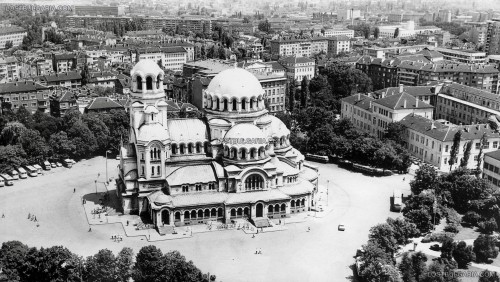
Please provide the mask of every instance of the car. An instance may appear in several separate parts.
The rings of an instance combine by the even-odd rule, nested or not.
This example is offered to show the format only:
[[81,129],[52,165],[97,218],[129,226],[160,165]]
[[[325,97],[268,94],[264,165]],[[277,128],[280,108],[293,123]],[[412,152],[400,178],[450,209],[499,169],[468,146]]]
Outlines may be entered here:
[[435,244],[431,245],[430,249],[434,251],[439,251],[440,249],[440,248],[439,244]]
[[345,231],[345,226],[343,224],[339,224],[341,225],[338,225],[338,231]]
[[50,163],[52,168],[56,168],[57,167],[56,163],[52,162],[53,163]]
[[56,162],[56,166],[58,167],[62,167],[62,163],[60,162]]

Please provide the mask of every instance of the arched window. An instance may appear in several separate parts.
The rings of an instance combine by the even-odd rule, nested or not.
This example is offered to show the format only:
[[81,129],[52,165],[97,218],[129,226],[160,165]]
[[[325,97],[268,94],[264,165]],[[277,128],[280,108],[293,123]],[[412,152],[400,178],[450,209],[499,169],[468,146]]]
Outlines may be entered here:
[[192,151],[193,147],[192,143],[189,143],[188,146],[188,152],[190,155],[193,151],[193,149]]
[[236,211],[233,207],[233,209],[231,209],[230,215],[232,216],[230,217],[235,217],[236,215]]
[[150,76],[149,75],[146,79],[146,90],[153,90],[153,78]]
[[194,210],[192,211],[191,212],[191,218],[194,219],[196,218],[196,211]]
[[184,147],[185,145],[184,144],[180,144],[180,154],[184,154]]
[[219,217],[223,217],[223,209],[222,208],[218,208],[217,212],[217,216]]
[[161,77],[161,75],[158,75],[156,82],[156,89],[160,89]]
[[253,99],[250,99],[250,109],[253,109],[254,105],[254,103]]
[[243,147],[241,150],[241,159],[246,159],[246,151]]
[[189,211],[185,211],[184,214],[184,220],[189,220],[190,219],[190,215]]
[[217,213],[216,209],[214,207],[213,209],[212,207],[210,216],[212,217],[216,217]]
[[274,211],[274,209],[273,205],[269,205],[268,207],[268,211],[269,213],[273,213]]
[[176,144],[172,144],[171,151],[172,149],[172,154],[177,154],[177,145]]
[[250,149],[250,158],[253,159],[255,158],[255,149],[251,148],[253,149]]
[[180,221],[181,215],[181,213],[180,212],[176,212],[175,215],[175,221]]
[[137,79],[137,90],[142,90],[142,78],[141,76],[137,76],[136,81]]
[[305,199],[302,199],[301,204],[301,206],[305,206]]
[[204,212],[204,217],[206,218],[210,217],[210,210],[209,209],[205,209]]
[[245,188],[246,190],[250,190],[263,189],[264,187],[264,180],[262,176],[258,174],[253,174],[249,176],[248,176],[245,181]]
[[198,210],[198,215],[197,213],[198,218],[203,218],[203,210],[199,209],[201,210]]
[[223,103],[224,103],[223,107],[223,111],[227,111],[228,109],[228,103],[227,99],[224,99]]
[[242,110],[246,110],[246,99],[242,99],[241,104],[241,106]]
[[281,204],[281,212],[285,212],[286,210],[286,206],[283,202],[283,204]]
[[237,103],[236,99],[233,99],[232,102],[232,109],[233,111],[237,111]]
[[201,153],[201,144],[200,143],[196,143],[196,153]]
[[220,101],[218,97],[217,97],[215,101],[216,105],[215,104],[215,109],[218,110],[220,109]]

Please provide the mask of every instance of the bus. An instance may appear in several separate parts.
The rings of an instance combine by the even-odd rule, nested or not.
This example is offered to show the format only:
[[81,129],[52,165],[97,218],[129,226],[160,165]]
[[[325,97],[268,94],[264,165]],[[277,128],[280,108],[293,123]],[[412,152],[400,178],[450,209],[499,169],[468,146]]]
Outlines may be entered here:
[[23,167],[19,167],[17,170],[19,173],[19,177],[20,179],[24,179],[28,177],[28,173],[27,172]]
[[393,211],[400,212],[402,208],[402,195],[401,191],[396,189],[393,193],[393,202],[392,207]]
[[71,168],[73,164],[73,161],[69,159],[64,159],[63,162],[63,166],[69,168]]
[[45,161],[42,163],[43,169],[47,170],[51,170],[51,164],[47,161]]
[[11,186],[15,183],[13,183],[13,179],[10,175],[6,174],[0,174],[0,178],[3,178],[5,182],[5,185],[7,186]]
[[37,174],[41,174],[43,169],[42,168],[40,165],[36,164],[31,166],[33,167],[37,170]]
[[10,174],[11,177],[15,180],[19,180],[19,175],[18,171],[17,171],[14,169],[12,169],[9,174]]
[[4,187],[5,185],[5,181],[1,176],[0,178],[0,187]]
[[38,176],[38,171],[35,167],[31,166],[25,166],[26,171],[27,169],[28,174],[30,177],[34,177]]
[[311,154],[306,154],[306,159],[312,161],[323,163],[328,163],[329,161],[329,160],[328,156],[315,155]]

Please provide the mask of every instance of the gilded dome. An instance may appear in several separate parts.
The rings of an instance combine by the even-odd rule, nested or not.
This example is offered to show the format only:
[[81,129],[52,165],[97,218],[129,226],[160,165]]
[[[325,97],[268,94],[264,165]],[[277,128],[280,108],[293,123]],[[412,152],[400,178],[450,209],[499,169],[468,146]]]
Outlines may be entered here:
[[264,91],[258,79],[251,73],[246,70],[239,68],[231,68],[223,71],[216,75],[211,81],[206,90],[207,94],[223,97],[240,99],[245,98],[257,97],[264,94]]

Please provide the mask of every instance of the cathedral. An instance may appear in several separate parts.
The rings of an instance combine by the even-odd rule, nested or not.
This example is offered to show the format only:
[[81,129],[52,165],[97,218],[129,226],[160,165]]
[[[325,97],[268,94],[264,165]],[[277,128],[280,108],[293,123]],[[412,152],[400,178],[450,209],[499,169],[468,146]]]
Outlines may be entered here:
[[203,94],[203,119],[191,118],[167,118],[167,106],[163,84],[164,73],[153,60],[140,60],[131,71],[132,82],[131,93],[129,142],[121,146],[118,185],[117,191],[123,207],[123,212],[127,214],[139,214],[148,216],[157,229],[205,223],[211,221],[230,223],[239,218],[245,218],[258,227],[268,226],[269,219],[283,218],[307,211],[316,203],[314,197],[317,190],[318,172],[317,168],[304,162],[304,156],[290,145],[290,131],[281,120],[269,114],[264,105],[264,91],[256,77],[250,72],[236,67],[222,71],[214,77]]

